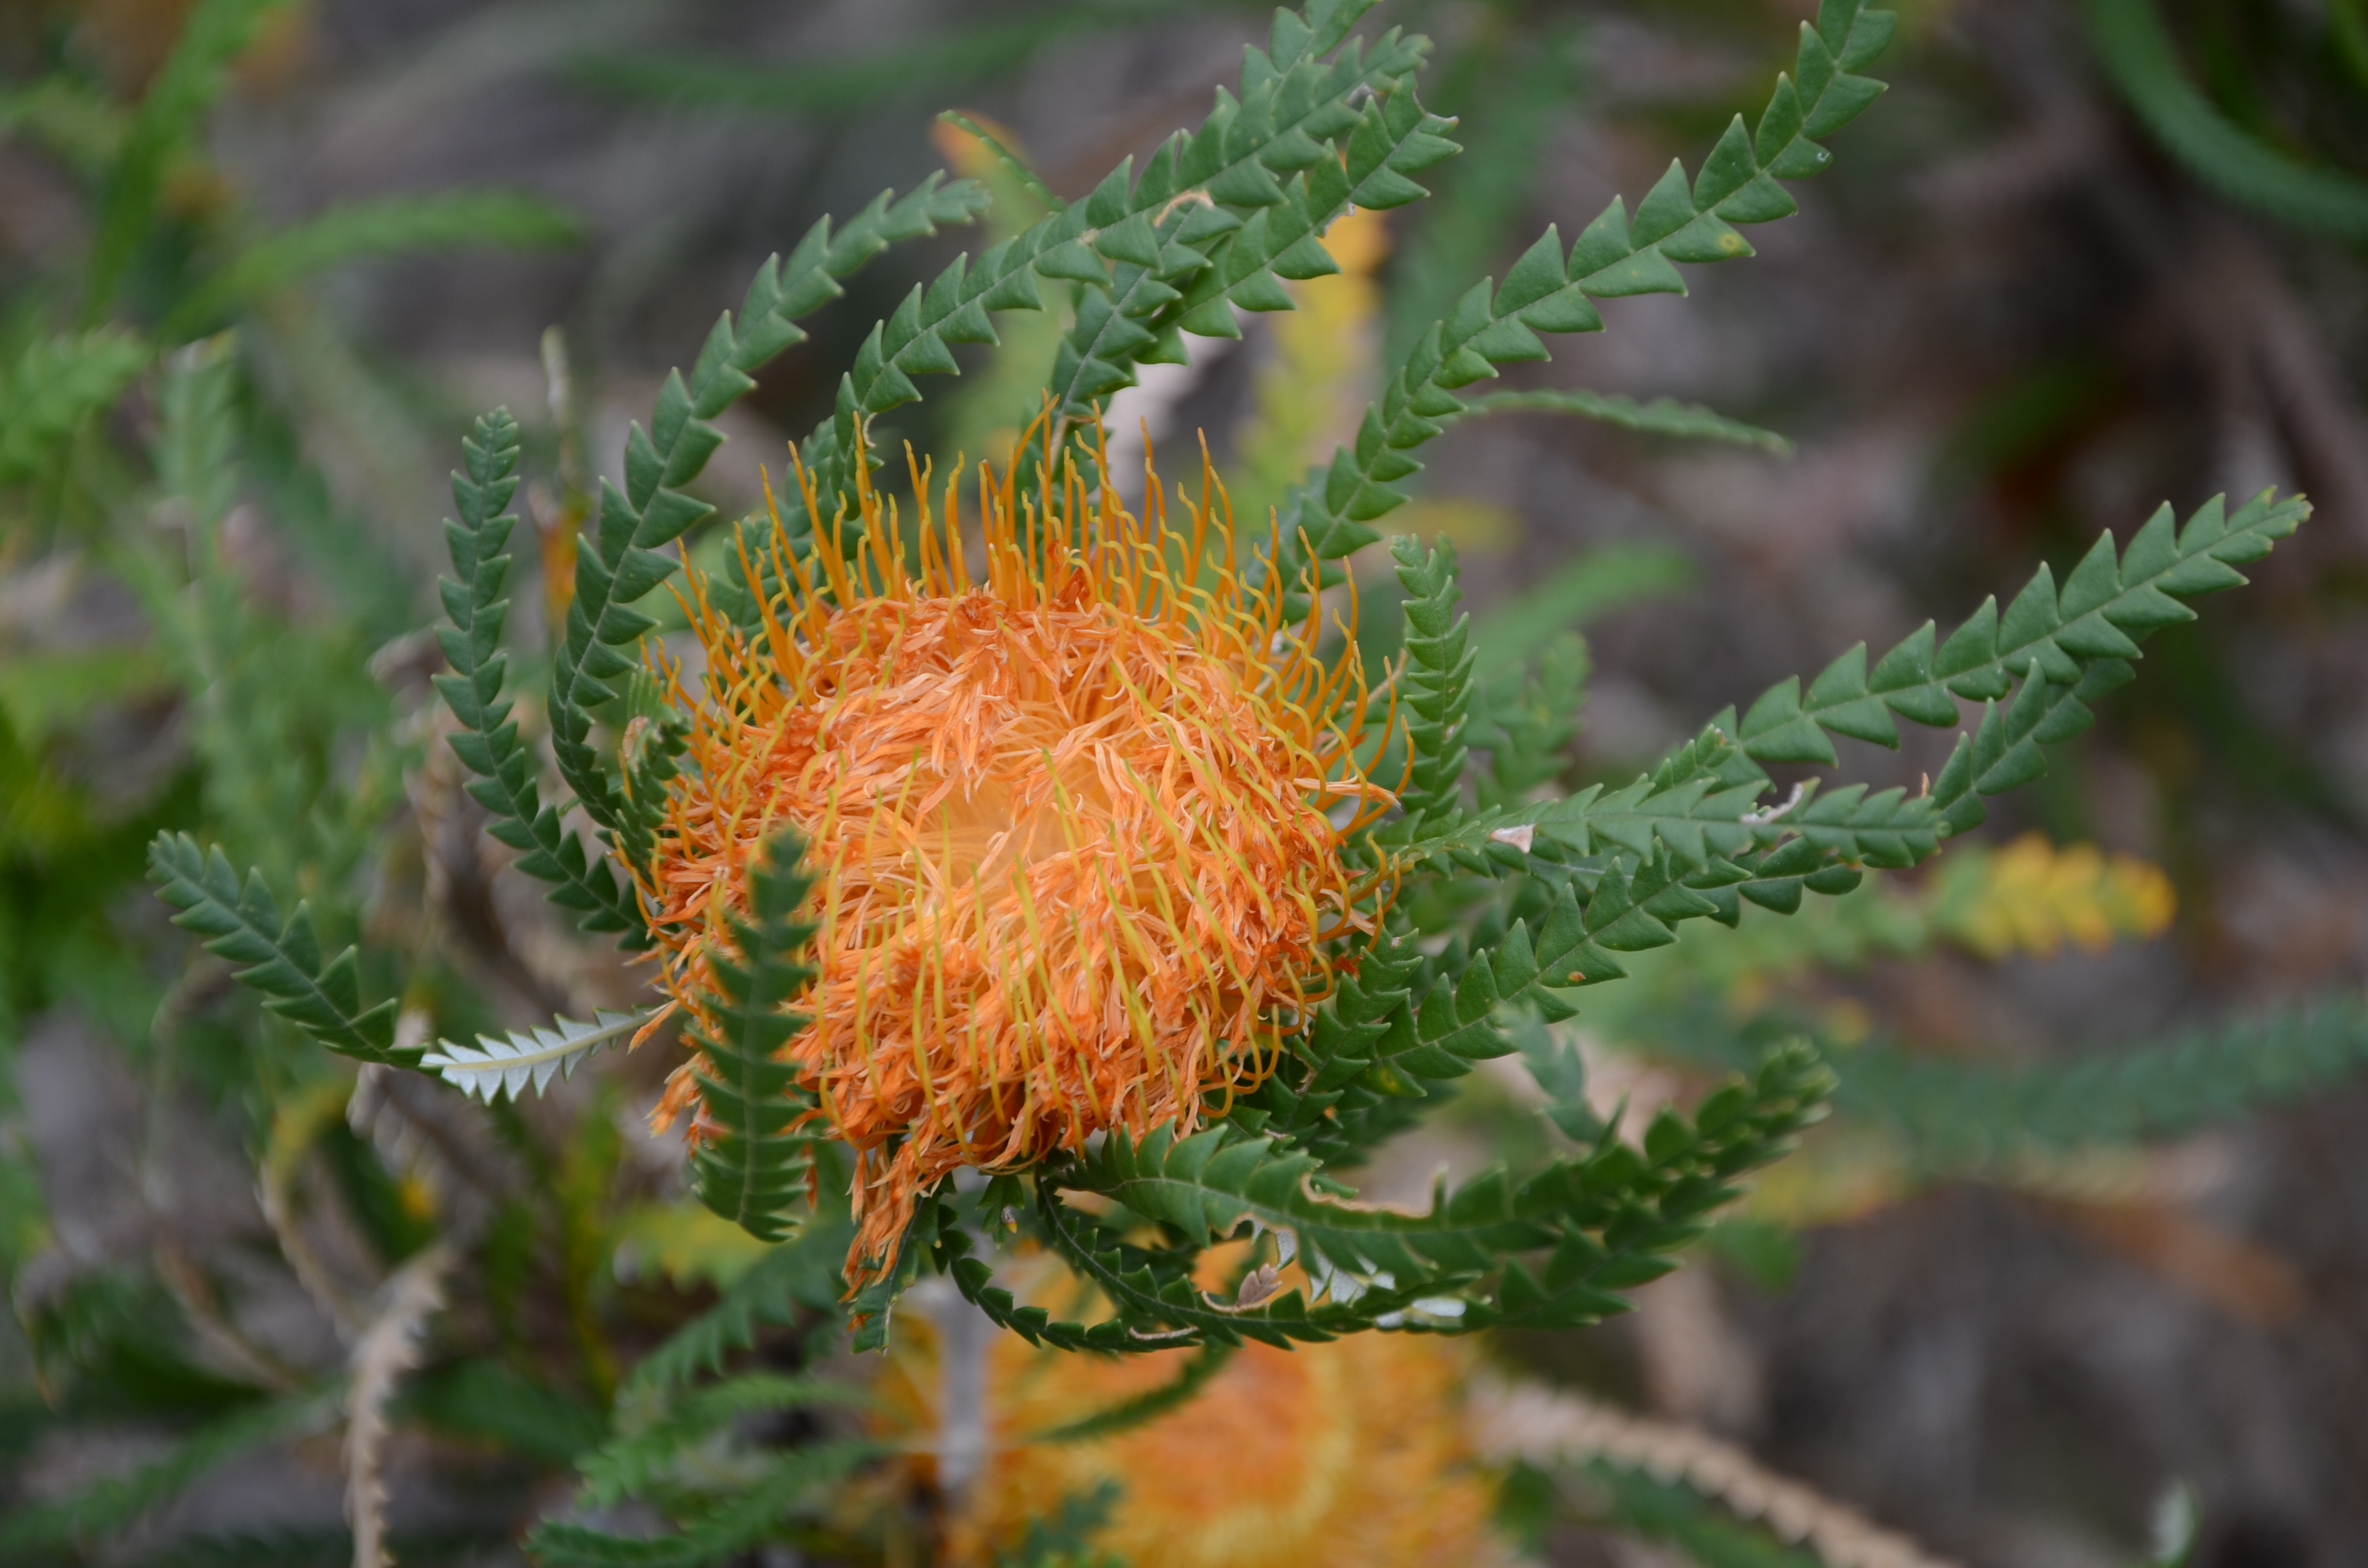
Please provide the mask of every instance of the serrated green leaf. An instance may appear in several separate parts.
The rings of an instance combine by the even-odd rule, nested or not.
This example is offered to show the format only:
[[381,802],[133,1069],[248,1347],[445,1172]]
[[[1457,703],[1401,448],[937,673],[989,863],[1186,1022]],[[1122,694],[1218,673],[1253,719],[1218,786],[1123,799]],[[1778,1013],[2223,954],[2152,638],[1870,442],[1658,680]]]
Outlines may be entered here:
[[466,1092],[490,1103],[500,1093],[517,1098],[529,1084],[541,1094],[554,1075],[571,1075],[576,1064],[597,1051],[628,1036],[647,1022],[652,1015],[647,1011],[620,1012],[597,1010],[588,1023],[559,1017],[550,1025],[495,1038],[481,1035],[473,1044],[443,1040],[421,1057],[418,1065]]
[[187,834],[162,833],[150,847],[150,875],[164,900],[179,911],[174,922],[198,933],[207,949],[231,961],[233,978],[262,994],[267,1008],[294,1023],[322,1046],[365,1062],[403,1067],[416,1064],[418,1048],[397,1049],[394,1040],[396,1005],[392,999],[363,1009],[351,979],[356,952],[349,948],[324,963],[309,915],[301,903],[284,923],[259,874],[251,873],[244,886],[219,846],[208,854]]

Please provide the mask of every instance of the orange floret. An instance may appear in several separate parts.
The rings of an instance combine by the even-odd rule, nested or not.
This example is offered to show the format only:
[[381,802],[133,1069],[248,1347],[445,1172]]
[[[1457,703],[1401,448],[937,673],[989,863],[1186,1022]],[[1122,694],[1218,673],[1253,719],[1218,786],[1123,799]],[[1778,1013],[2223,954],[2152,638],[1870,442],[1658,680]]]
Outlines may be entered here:
[[[956,1167],[1013,1170],[1110,1129],[1195,1124],[1207,1102],[1263,1080],[1287,1032],[1328,986],[1325,943],[1369,924],[1370,884],[1340,855],[1342,834],[1389,801],[1355,767],[1364,694],[1354,653],[1327,667],[1314,652],[1317,623],[1283,624],[1280,582],[1244,583],[1220,489],[1209,483],[1187,529],[1168,530],[1156,475],[1148,526],[1125,510],[1096,470],[1068,466],[1063,484],[1030,494],[981,467],[977,510],[984,569],[972,574],[952,484],[932,517],[928,475],[916,470],[917,546],[862,476],[851,547],[820,528],[810,559],[793,553],[776,517],[769,566],[786,587],[751,635],[716,611],[693,578],[694,621],[707,662],[685,772],[672,792],[643,897],[662,936],[665,990],[696,1012],[707,984],[704,952],[742,902],[751,853],[776,826],[794,825],[820,878],[809,1024],[787,1047],[830,1131],[858,1151],[852,1285],[884,1271],[921,1195]],[[679,1073],[662,1113],[682,1109],[696,1091]]]

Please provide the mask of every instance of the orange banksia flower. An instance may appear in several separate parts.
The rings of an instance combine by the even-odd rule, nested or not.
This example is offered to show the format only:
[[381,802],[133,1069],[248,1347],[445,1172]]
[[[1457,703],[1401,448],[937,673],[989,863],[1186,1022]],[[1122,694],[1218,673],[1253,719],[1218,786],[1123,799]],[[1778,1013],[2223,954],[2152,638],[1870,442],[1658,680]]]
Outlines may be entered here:
[[[856,1150],[854,1284],[881,1276],[921,1195],[955,1168],[1016,1169],[1116,1127],[1137,1135],[1170,1119],[1187,1127],[1273,1070],[1285,1033],[1328,988],[1326,943],[1370,925],[1371,878],[1343,858],[1343,838],[1390,803],[1356,764],[1366,696],[1353,650],[1328,666],[1316,653],[1317,619],[1286,625],[1276,574],[1253,584],[1213,479],[1172,529],[1156,474],[1137,518],[1091,463],[1060,462],[1041,426],[1041,471],[1058,480],[1029,488],[981,466],[971,517],[951,483],[933,511],[929,475],[915,470],[916,530],[859,474],[860,513],[844,530],[817,527],[810,557],[793,552],[777,517],[766,567],[784,585],[750,632],[718,611],[693,578],[693,621],[707,661],[695,703],[679,671],[666,672],[695,721],[641,891],[661,936],[664,987],[679,1006],[700,1008],[708,949],[743,903],[752,854],[775,829],[793,826],[819,879],[810,1023],[786,1047],[828,1133]],[[660,1108],[668,1118],[691,1103],[696,1088],[683,1071]]]
[[[1054,1351],[1002,1333],[986,1345],[985,1455],[978,1473],[947,1497],[945,1560],[951,1566],[994,1562],[1019,1543],[1030,1525],[1114,1483],[1115,1499],[1092,1545],[1134,1568],[1297,1568],[1318,1563],[1355,1564],[1357,1568],[1489,1568],[1513,1561],[1511,1547],[1493,1528],[1494,1480],[1476,1459],[1463,1404],[1474,1359],[1463,1344],[1426,1335],[1371,1334],[1291,1348],[1243,1344],[1192,1398],[1169,1413],[1103,1437],[1064,1440],[1059,1429],[1173,1382],[1196,1351],[1178,1349],[1111,1358]],[[882,1432],[915,1442],[911,1471],[925,1483],[940,1481],[931,1449],[941,1432],[944,1378],[936,1327],[916,1312],[905,1323],[876,1382]]]

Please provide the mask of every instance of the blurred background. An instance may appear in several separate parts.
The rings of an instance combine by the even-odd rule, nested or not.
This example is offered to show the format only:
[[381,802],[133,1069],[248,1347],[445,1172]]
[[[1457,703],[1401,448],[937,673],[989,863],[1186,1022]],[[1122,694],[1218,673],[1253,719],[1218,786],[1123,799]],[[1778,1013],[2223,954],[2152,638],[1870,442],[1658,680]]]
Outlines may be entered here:
[[[515,1561],[502,1542],[553,1505],[621,1367],[746,1263],[695,1225],[637,1114],[666,1064],[638,1062],[474,1119],[327,1070],[228,995],[141,880],[148,836],[188,826],[309,897],[335,931],[425,958],[404,1002],[452,1032],[619,1002],[637,977],[567,931],[476,832],[427,686],[447,479],[470,416],[502,402],[525,426],[529,480],[513,591],[529,641],[545,610],[536,551],[564,551],[593,474],[620,472],[624,434],[768,253],[939,166],[981,174],[976,145],[934,119],[957,105],[1002,128],[1064,198],[1201,115],[1267,13],[1214,0],[292,0],[222,51],[219,84],[178,56],[186,0],[0,2],[0,1238],[17,1326],[0,1328],[0,1494],[25,1515],[125,1474],[154,1489],[19,1540],[28,1561],[344,1561],[335,1445],[296,1396],[340,1352],[336,1312],[477,1193],[479,1250],[385,1441],[405,1561]],[[1988,892],[1942,889],[1950,859],[1884,907],[1932,926],[1668,981],[1936,1060],[2033,1071],[2356,992],[2368,969],[2368,432],[2357,396],[2368,323],[2368,10],[2356,0],[1903,0],[1883,97],[1744,265],[1694,270],[1691,296],[1611,301],[1608,324],[1514,381],[1700,403],[1790,438],[1791,449],[1676,441],[1540,412],[1474,421],[1436,444],[1417,504],[1388,525],[1452,538],[1478,631],[1546,581],[1593,658],[1570,778],[1623,779],[1720,708],[2075,562],[2096,531],[2271,484],[2311,494],[2316,519],[2196,624],[2165,631],[2095,730],[1983,828]],[[2368,1561],[2368,1087],[2330,1069],[2300,1098],[2045,1168],[1829,1153],[1625,1321],[1486,1353],[1531,1375],[1704,1427],[1964,1562],[2075,1568],[2128,1561],[2168,1481],[2194,1487],[2212,1568]],[[1437,40],[1422,95],[1473,153],[1424,176],[1437,199],[1369,224],[1349,277],[1126,397],[1115,423],[1280,481],[1348,431],[1380,364],[1553,222],[1567,235],[1761,103],[1805,13],[1797,0],[1395,4],[1369,17]],[[835,372],[912,285],[1027,213],[1010,190],[991,218],[881,256],[733,413],[704,493],[737,513],[831,404]],[[899,413],[893,434],[926,451],[990,452],[1034,397],[1025,363]],[[178,451],[166,397],[214,356],[236,467]],[[1734,1562],[1562,1520],[1531,1543],[1551,1562]],[[1658,1023],[1606,993],[1595,1067],[1649,1100]],[[1471,1114],[1406,1157],[1470,1169],[1488,1156],[1492,1110],[1479,1091]],[[1854,776],[1910,786],[1946,754],[1927,735],[1896,755],[1844,743]],[[1963,914],[2020,874],[2025,930]],[[245,1435],[160,1478],[188,1433]],[[2078,884],[2061,921],[2026,907]]]

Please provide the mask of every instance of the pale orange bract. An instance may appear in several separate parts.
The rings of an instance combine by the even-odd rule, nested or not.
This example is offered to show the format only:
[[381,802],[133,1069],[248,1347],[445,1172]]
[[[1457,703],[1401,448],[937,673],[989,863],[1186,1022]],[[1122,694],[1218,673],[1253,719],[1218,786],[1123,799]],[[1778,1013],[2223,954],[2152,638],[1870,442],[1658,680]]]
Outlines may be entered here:
[[[883,1271],[920,1196],[954,1168],[1016,1169],[1109,1129],[1195,1124],[1205,1105],[1270,1073],[1285,1033],[1328,985],[1325,943],[1369,924],[1370,881],[1343,861],[1341,835],[1390,801],[1355,766],[1365,694],[1353,655],[1328,668],[1315,654],[1315,622],[1283,624],[1280,582],[1247,585],[1220,489],[1209,481],[1187,527],[1169,530],[1157,477],[1147,478],[1148,523],[1126,511],[1096,472],[1067,465],[1059,485],[1023,494],[1011,475],[978,470],[974,544],[965,540],[952,483],[933,516],[928,476],[916,469],[917,544],[909,549],[896,510],[861,478],[851,548],[821,526],[811,559],[798,558],[776,519],[769,567],[785,585],[753,635],[732,624],[692,578],[693,622],[707,656],[700,700],[668,670],[695,725],[642,894],[662,937],[665,990],[696,1013],[708,983],[704,953],[742,902],[751,852],[779,826],[794,826],[819,877],[810,1024],[788,1046],[832,1133],[858,1151],[852,1286]],[[670,1119],[696,1092],[682,1071],[660,1110]]]

